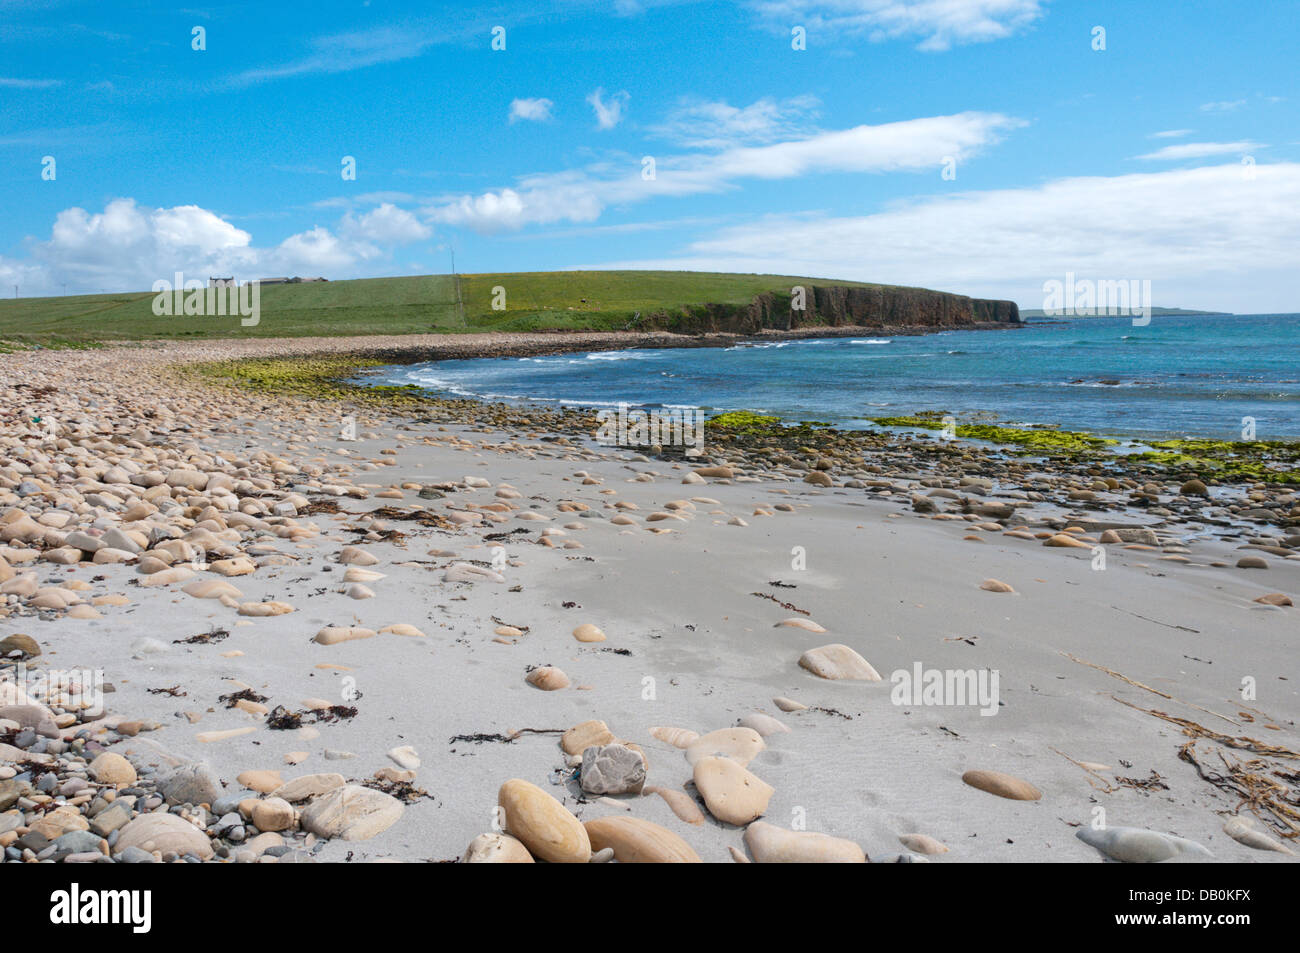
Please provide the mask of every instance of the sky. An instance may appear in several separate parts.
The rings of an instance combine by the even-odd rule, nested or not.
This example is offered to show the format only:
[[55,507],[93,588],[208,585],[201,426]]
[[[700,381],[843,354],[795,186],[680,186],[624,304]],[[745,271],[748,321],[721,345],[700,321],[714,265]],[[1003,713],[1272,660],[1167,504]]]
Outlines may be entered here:
[[1300,104],[1294,56],[1300,21],[1295,0],[590,0],[453,4],[319,0],[311,5],[219,4],[162,12],[145,3],[0,0],[0,292],[25,296],[149,290],[158,279],[319,275],[330,279],[444,273],[468,273],[625,267],[758,272],[921,286],[1042,307],[1048,281],[1150,281],[1155,304],[1246,313],[1300,311]]

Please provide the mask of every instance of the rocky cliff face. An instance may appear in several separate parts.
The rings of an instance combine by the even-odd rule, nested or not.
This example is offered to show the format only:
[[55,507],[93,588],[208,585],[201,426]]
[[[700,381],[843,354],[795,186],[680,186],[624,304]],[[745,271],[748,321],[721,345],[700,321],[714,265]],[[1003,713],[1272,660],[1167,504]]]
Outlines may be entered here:
[[803,328],[851,326],[893,328],[951,328],[984,324],[1020,324],[1020,316],[1016,302],[982,299],[922,289],[885,287],[810,286],[806,286],[805,310],[794,310],[791,294],[773,292],[756,296],[748,305],[712,304],[691,307],[675,312],[659,311],[643,317],[637,326],[683,333],[724,332],[750,334],[766,330],[793,330]]

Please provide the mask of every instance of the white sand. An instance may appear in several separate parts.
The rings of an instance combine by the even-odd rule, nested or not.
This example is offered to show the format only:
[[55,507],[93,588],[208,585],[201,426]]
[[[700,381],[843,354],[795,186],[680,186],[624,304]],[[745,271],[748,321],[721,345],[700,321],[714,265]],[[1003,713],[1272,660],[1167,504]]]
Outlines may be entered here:
[[[287,451],[275,425],[259,424],[255,440],[196,430],[190,437],[206,448],[345,461],[334,450],[397,464],[351,475],[378,487],[482,477],[492,488],[459,490],[444,500],[339,499],[346,510],[493,502],[495,488],[508,483],[552,522],[507,521],[453,533],[393,520],[386,525],[409,534],[404,545],[361,543],[380,559],[374,599],[355,601],[342,594],[337,549],[358,540],[355,517],[310,516],[327,534],[302,547],[274,541],[300,561],[231,580],[249,600],[283,600],[298,610],[276,618],[246,620],[216,601],[128,585],[139,576],[131,566],[38,567],[42,580],[105,577],[93,591],[125,593],[133,602],[92,621],[9,619],[0,632],[25,631],[45,646],[47,665],[102,668],[117,690],[106,698],[114,715],[155,720],[164,726],[114,750],[147,752],[154,741],[177,755],[207,760],[229,785],[247,768],[281,769],[284,778],[332,770],[358,779],[388,765],[387,749],[412,745],[422,760],[416,783],[433,797],[410,805],[396,825],[369,841],[326,843],[319,859],[451,860],[491,824],[498,786],[514,776],[543,786],[585,820],[625,809],[679,833],[706,862],[730,862],[727,846],[742,847],[742,830],[717,823],[686,825],[656,796],[623,798],[623,807],[581,802],[554,735],[523,735],[512,743],[449,743],[453,735],[565,728],[594,717],[647,751],[650,785],[680,788],[691,776],[684,753],[648,734],[656,724],[710,731],[762,710],[788,725],[748,767],[777,790],[764,819],[856,840],[875,859],[900,853],[899,834],[926,833],[951,848],[934,861],[1100,861],[1100,854],[1074,837],[1100,805],[1108,823],[1173,833],[1203,843],[1222,861],[1286,862],[1295,858],[1248,849],[1220,832],[1235,803],[1178,758],[1182,730],[1118,700],[1194,721],[1214,731],[1300,750],[1296,610],[1252,603],[1264,591],[1297,592],[1297,561],[1272,559],[1268,572],[1208,567],[1237,557],[1225,544],[1196,542],[1188,564],[1160,561],[1160,554],[1108,546],[1106,570],[1094,572],[1089,549],[1057,549],[911,513],[905,493],[882,501],[859,491],[767,482],[681,486],[684,469],[601,448],[596,463],[533,440],[531,454],[448,446],[449,429],[362,417],[357,427],[380,438],[346,443],[318,434],[305,452]],[[925,668],[998,670],[1002,705],[991,718],[974,708],[892,704],[890,672]],[[235,678],[293,710],[308,696],[345,702],[345,676],[355,678],[357,718],[319,726],[316,737],[266,729],[256,717],[217,704]],[[507,542],[506,584],[444,585],[436,548],[487,561],[482,533],[528,528]],[[850,644],[883,675],[882,683],[827,682],[798,667],[801,652],[826,643]],[[1008,801],[966,786],[960,775],[977,767],[1007,772],[1041,789],[1040,802]],[[414,623],[427,638],[390,635],[329,647],[309,641],[322,625],[379,626]],[[169,642],[222,627],[230,638],[136,660],[129,647],[143,635]],[[610,517],[612,500],[637,504],[635,527],[555,511],[560,500],[578,500]],[[548,694],[524,683],[526,666],[562,667],[574,687]],[[686,522],[640,522],[668,501],[707,496]],[[537,546],[540,529],[575,522],[581,550]],[[765,592],[808,612],[826,634],[773,625],[798,614],[752,593]],[[493,641],[494,617],[531,630],[512,646]],[[609,641],[583,646],[569,632],[586,621],[602,627]],[[780,712],[771,701],[777,694],[840,712]],[[254,725],[257,731],[207,745],[198,733]],[[1117,785],[1116,776],[1147,780],[1155,771],[1167,788],[1147,791]],[[1070,660],[1065,652],[1114,670],[1168,698]],[[1109,766],[1097,780],[1062,756]],[[1015,595],[980,590],[989,576],[1012,584]],[[796,511],[753,516],[755,505],[784,502]],[[468,441],[500,444],[510,436],[459,431]],[[181,685],[187,698],[147,694],[145,688]],[[1242,678],[1257,679],[1258,701],[1242,701]],[[355,752],[354,760],[326,760],[325,749]],[[793,548],[805,550],[807,569],[792,569]],[[311,754],[295,767],[281,760],[292,750]],[[629,482],[638,471],[659,474],[653,482]],[[347,673],[315,668],[320,662],[348,666]],[[582,469],[601,480],[581,486]]]

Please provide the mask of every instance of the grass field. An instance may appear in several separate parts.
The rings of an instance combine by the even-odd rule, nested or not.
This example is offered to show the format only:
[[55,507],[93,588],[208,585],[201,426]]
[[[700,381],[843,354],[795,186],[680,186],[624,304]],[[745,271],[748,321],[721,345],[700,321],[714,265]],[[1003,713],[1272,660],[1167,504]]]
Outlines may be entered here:
[[[692,272],[592,271],[420,276],[264,286],[260,291],[260,324],[244,328],[238,317],[156,316],[152,309],[155,294],[147,292],[0,300],[0,351],[21,345],[68,346],[107,341],[244,337],[286,337],[447,332],[562,330],[616,330],[626,328],[638,312],[672,311],[696,304],[746,304],[757,294],[769,291],[788,292],[793,285],[811,283],[813,279],[784,276]],[[496,287],[504,290],[504,310],[493,308]],[[861,286],[865,283],[836,281],[836,285]]]

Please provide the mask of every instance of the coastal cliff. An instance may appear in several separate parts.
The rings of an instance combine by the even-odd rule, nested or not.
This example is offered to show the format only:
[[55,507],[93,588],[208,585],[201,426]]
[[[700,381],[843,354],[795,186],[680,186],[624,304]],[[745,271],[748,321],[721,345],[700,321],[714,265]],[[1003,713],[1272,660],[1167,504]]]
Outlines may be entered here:
[[750,334],[773,330],[785,331],[823,327],[950,328],[996,324],[1017,325],[1021,321],[1017,304],[1012,301],[981,299],[917,288],[825,286],[807,285],[803,310],[795,310],[792,294],[773,292],[756,295],[749,304],[704,304],[673,311],[661,310],[643,316],[632,326],[638,329],[656,329],[687,334],[716,332]]

